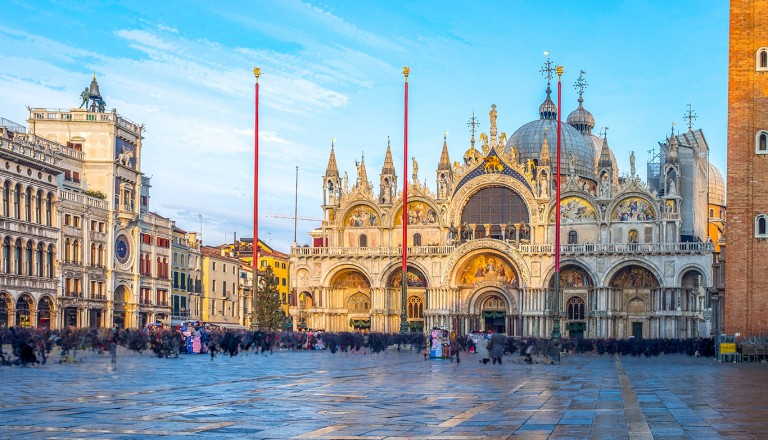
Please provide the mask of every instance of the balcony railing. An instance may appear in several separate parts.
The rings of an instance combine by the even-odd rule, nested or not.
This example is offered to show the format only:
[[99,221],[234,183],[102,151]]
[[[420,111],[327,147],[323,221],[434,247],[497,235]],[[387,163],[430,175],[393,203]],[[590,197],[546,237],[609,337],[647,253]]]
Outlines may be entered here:
[[[707,242],[677,242],[675,243],[636,243],[578,244],[569,244],[561,245],[561,254],[567,255],[590,254],[692,254],[710,252],[714,251],[714,244]],[[346,247],[295,247],[291,249],[292,256],[300,257],[305,256],[309,257],[316,256],[320,257],[339,256],[373,257],[382,256],[402,256],[402,249],[398,247],[358,247],[354,248]],[[425,255],[443,255],[453,253],[459,247],[454,245],[445,245],[441,246],[408,246],[408,255],[412,256]],[[511,246],[523,254],[554,254],[554,244],[526,244],[516,245],[511,242]]]

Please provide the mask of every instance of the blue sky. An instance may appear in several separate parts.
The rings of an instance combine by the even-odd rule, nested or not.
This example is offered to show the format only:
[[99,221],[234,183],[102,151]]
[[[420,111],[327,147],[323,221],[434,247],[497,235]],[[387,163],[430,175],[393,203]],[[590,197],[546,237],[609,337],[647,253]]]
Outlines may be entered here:
[[[253,66],[262,67],[260,119],[260,236],[279,250],[288,251],[293,238],[293,221],[270,215],[293,215],[295,166],[299,166],[299,217],[321,218],[322,179],[333,137],[339,168],[355,178],[355,162],[364,153],[369,179],[377,184],[389,135],[402,185],[403,97],[402,65],[410,66],[409,154],[419,160],[419,177],[434,189],[434,175],[446,130],[451,160],[457,160],[469,146],[468,120],[474,110],[481,121],[480,131],[488,131],[490,104],[497,104],[499,130],[509,134],[536,117],[547,84],[539,72],[548,50],[554,63],[563,64],[563,118],[578,105],[573,85],[580,69],[588,72],[584,106],[594,114],[597,127],[610,126],[608,137],[623,173],[627,171],[630,151],[636,151],[638,169],[643,171],[649,150],[670,133],[672,122],[685,131],[683,116],[690,102],[711,148],[711,160],[725,175],[727,112],[728,2],[720,0],[678,1],[600,1],[416,2],[412,1],[315,3],[292,1],[231,2],[33,1],[6,0],[0,25],[0,116],[23,124],[27,117],[26,107],[77,108],[80,94],[95,70],[108,108],[146,126],[142,164],[144,173],[152,177],[151,209],[175,220],[184,230],[199,230],[202,215],[205,244],[216,244],[252,234]],[[298,243],[309,243],[307,233],[318,223],[299,221]]]

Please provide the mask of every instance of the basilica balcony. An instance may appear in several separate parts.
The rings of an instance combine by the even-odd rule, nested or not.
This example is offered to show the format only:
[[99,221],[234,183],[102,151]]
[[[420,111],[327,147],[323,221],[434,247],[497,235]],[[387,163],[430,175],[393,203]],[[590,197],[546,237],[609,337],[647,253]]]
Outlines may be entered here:
[[[303,256],[310,257],[314,256],[321,257],[340,256],[361,257],[402,256],[402,247],[301,247],[293,247],[291,250],[293,256]],[[457,246],[449,245],[442,246],[409,246],[407,249],[409,256],[428,255],[446,255],[454,252]]]
[[52,241],[57,240],[59,235],[58,228],[22,221],[18,219],[8,218],[0,218],[0,230],[4,230],[8,235],[30,237],[35,237]]
[[[562,255],[624,255],[629,254],[633,255],[638,254],[652,255],[675,254],[700,254],[713,252],[715,246],[711,243],[705,242],[677,242],[675,243],[614,243],[592,244],[567,244],[560,247]],[[523,254],[554,254],[554,244],[525,244],[518,246],[518,250]]]

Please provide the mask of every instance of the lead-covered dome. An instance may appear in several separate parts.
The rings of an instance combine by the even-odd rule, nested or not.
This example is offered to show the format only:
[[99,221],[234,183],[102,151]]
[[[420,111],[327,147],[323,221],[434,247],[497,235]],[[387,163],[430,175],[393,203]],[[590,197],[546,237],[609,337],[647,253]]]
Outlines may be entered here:
[[[520,160],[523,164],[529,160],[539,160],[542,144],[545,137],[547,138],[550,155],[554,162],[556,154],[557,136],[556,106],[552,102],[548,93],[544,102],[540,107],[540,119],[529,122],[518,129],[509,137],[505,147],[505,152],[510,154],[513,147],[517,148]],[[575,171],[578,176],[595,181],[595,155],[593,147],[577,129],[565,122],[561,126],[562,131],[561,146],[561,174],[569,174],[569,160],[572,152],[574,156]]]
[[715,205],[726,206],[726,187],[722,175],[716,167],[711,162],[709,165],[709,203]]
[[568,115],[566,122],[584,134],[591,134],[592,129],[595,127],[595,118],[587,109],[583,107],[583,98],[579,97],[578,101],[579,103],[578,107]]

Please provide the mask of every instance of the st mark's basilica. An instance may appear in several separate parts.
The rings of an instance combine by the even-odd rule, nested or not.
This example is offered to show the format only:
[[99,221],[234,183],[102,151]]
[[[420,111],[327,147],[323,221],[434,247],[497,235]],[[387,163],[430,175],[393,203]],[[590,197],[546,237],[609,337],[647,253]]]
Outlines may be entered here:
[[[705,289],[711,284],[713,251],[719,237],[711,237],[710,223],[725,216],[724,182],[718,170],[708,162],[708,147],[701,129],[666,134],[642,179],[631,153],[629,170],[620,174],[606,134],[594,135],[595,118],[583,105],[584,82],[582,77],[575,86],[579,92],[578,107],[562,121],[561,190],[561,240],[560,303],[555,305],[554,278],[555,189],[557,114],[549,83],[537,117],[508,135],[497,126],[497,106],[491,105],[489,131],[476,136],[474,115],[470,121],[471,133],[469,145],[457,162],[451,160],[446,140],[435,173],[435,192],[420,181],[415,157],[408,186],[408,262],[406,311],[411,332],[443,326],[462,334],[475,330],[492,330],[514,336],[549,337],[557,309],[561,312],[564,337],[609,337],[680,338],[710,335],[712,310]],[[313,246],[293,247],[291,266],[295,289],[290,310],[296,324],[332,331],[366,330],[397,333],[401,317],[402,197],[389,145],[377,184],[370,183],[364,159],[358,162],[355,180],[339,172],[333,146],[323,180],[324,220],[312,233]]]

